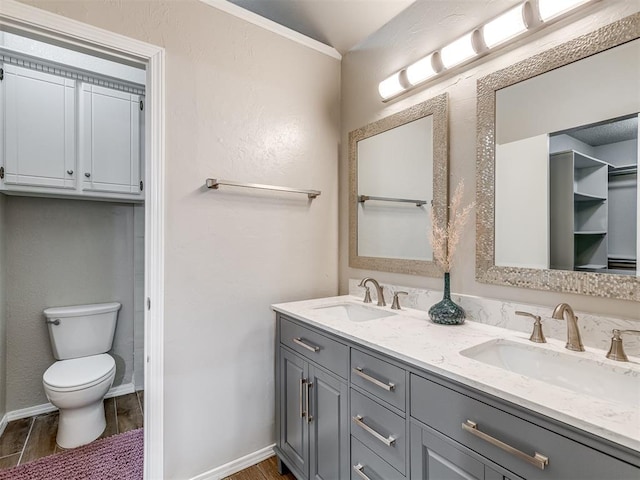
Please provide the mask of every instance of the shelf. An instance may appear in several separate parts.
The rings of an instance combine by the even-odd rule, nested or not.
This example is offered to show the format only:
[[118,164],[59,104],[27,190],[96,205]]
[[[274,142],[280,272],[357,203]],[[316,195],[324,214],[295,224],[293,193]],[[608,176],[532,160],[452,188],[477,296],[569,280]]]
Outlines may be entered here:
[[605,198],[601,196],[593,195],[574,191],[574,201],[577,202],[601,202],[606,201],[606,198]]
[[578,265],[574,268],[577,270],[597,270],[606,269],[607,267],[606,265],[594,264],[586,264],[584,265]]
[[602,231],[574,231],[574,235],[606,235],[608,231],[604,230],[600,230]]

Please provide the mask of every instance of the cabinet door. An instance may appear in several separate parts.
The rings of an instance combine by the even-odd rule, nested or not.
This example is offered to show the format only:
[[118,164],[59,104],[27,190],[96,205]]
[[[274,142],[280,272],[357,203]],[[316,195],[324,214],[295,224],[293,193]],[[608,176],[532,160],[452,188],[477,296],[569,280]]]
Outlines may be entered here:
[[94,85],[82,84],[82,98],[80,130],[81,150],[83,169],[83,190],[120,193],[141,194],[140,157],[140,96]]
[[308,379],[308,364],[298,356],[281,348],[280,363],[280,437],[280,446],[293,464],[298,470],[308,475],[309,457],[309,443],[306,410],[306,383]]
[[9,65],[4,65],[4,79],[1,83],[5,105],[4,134],[5,141],[4,150],[5,183],[9,185],[27,185],[60,188],[74,188],[76,175],[75,168],[76,155],[75,142],[75,81],[50,74]]
[[463,447],[455,442],[426,429],[421,428],[415,425],[411,425],[411,480],[510,480],[507,477],[475,458],[465,453]]
[[310,384],[309,426],[310,444],[310,479],[319,480],[331,480],[346,479],[350,478],[349,463],[350,446],[349,441],[348,392],[347,385],[331,375],[314,366],[309,366]]

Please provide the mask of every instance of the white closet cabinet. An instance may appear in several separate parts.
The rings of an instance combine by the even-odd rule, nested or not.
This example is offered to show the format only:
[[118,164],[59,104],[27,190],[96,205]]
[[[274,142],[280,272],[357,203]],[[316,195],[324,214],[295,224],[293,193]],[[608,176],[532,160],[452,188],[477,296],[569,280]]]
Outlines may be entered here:
[[140,195],[143,188],[141,166],[141,96],[95,85],[81,83],[80,143],[82,190],[92,192],[105,192]]
[[2,90],[3,116],[4,128],[0,129],[4,134],[4,184],[9,185],[17,185],[66,189],[74,189],[76,181],[76,108],[75,81],[47,73],[23,68],[12,65],[0,65],[4,71],[3,79],[0,83]]

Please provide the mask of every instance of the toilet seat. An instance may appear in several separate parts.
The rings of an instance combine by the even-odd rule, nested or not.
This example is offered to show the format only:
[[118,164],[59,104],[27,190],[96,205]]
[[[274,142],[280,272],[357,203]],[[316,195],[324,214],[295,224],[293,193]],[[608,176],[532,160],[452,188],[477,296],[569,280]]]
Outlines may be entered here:
[[43,375],[43,382],[47,388],[58,392],[75,391],[89,388],[102,382],[115,373],[115,360],[109,354],[101,354],[91,356],[58,361],[53,364],[47,369]]

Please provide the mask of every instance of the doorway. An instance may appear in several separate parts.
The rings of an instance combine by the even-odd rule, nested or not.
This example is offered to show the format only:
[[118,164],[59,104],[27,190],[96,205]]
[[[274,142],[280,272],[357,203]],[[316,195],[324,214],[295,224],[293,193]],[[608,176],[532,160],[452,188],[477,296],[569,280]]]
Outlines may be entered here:
[[73,50],[82,51],[97,57],[146,68],[146,84],[144,175],[145,190],[144,223],[144,382],[145,398],[144,421],[144,479],[163,478],[163,323],[164,303],[163,298],[164,276],[164,114],[164,49],[116,34],[10,0],[3,0],[0,10],[0,30],[51,43]]

